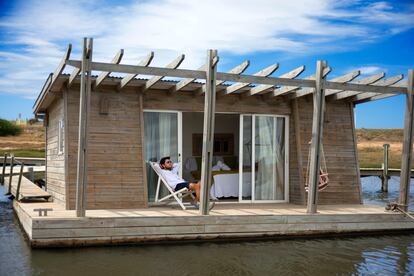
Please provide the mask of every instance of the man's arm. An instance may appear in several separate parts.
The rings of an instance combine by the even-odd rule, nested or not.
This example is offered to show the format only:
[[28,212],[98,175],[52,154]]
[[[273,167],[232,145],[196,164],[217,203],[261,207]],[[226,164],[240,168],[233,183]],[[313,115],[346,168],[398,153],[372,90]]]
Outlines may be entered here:
[[172,171],[173,173],[178,174],[180,167],[180,163],[174,163],[173,166]]

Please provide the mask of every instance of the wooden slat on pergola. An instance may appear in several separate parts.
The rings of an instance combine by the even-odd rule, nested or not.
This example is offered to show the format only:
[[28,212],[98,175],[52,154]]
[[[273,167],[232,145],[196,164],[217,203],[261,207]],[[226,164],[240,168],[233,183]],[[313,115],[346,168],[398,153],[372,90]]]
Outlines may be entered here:
[[[153,67],[149,66],[154,56],[153,51],[136,65],[119,64],[125,51],[120,50],[110,63],[92,62],[92,40],[84,38],[83,60],[70,60],[71,46],[70,44],[61,62],[55,72],[48,79],[34,106],[35,114],[48,91],[62,73],[66,65],[75,67],[66,84],[71,86],[75,78],[80,74],[81,78],[80,137],[79,145],[87,146],[84,140],[87,132],[85,128],[87,117],[88,107],[85,103],[85,99],[92,89],[98,87],[112,72],[128,74],[119,81],[117,90],[121,91],[126,87],[139,75],[148,75],[153,76],[142,85],[141,93],[148,90],[165,77],[182,78],[178,81],[170,83],[168,91],[172,93],[180,93],[185,87],[196,95],[201,95],[205,96],[204,129],[204,145],[213,146],[212,128],[214,129],[215,94],[222,96],[238,94],[247,97],[264,96],[264,100],[282,97],[286,100],[293,100],[308,95],[313,95],[314,110],[313,117],[309,190],[308,197],[308,213],[315,213],[317,205],[317,189],[320,160],[319,147],[322,137],[325,98],[347,101],[357,104],[402,94],[406,95],[407,101],[405,120],[404,143],[403,151],[400,204],[403,208],[407,205],[410,174],[409,165],[411,160],[413,135],[413,71],[409,70],[408,81],[401,83],[402,75],[397,75],[384,79],[385,72],[356,80],[361,71],[354,71],[331,79],[327,79],[332,69],[323,61],[318,61],[316,73],[301,79],[297,77],[305,71],[305,66],[301,66],[277,77],[270,76],[278,69],[279,64],[275,63],[251,75],[242,74],[250,64],[248,60],[225,73],[216,71],[219,58],[216,51],[210,50],[208,56],[207,63],[196,70],[177,69],[184,59],[183,54],[164,67]],[[202,182],[203,192],[201,208],[201,214],[208,214],[208,209],[206,203],[208,199],[207,185],[211,171],[211,161],[209,155],[212,151],[208,147],[203,147]],[[82,163],[77,165],[84,169],[79,171],[77,184],[79,191],[78,216],[84,216],[85,205],[84,198],[86,168]],[[79,160],[86,162],[85,149],[80,147],[78,154]],[[91,71],[101,71],[93,85],[91,83]],[[207,81],[204,85],[194,82],[199,79]],[[223,82],[232,82],[231,85],[223,86]],[[198,85],[189,85],[193,83]]]

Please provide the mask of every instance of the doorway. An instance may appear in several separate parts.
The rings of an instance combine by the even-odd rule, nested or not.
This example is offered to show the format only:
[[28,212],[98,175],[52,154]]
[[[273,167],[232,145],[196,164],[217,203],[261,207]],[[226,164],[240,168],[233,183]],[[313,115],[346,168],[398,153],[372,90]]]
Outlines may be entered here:
[[[181,163],[182,149],[182,112],[176,111],[144,110],[144,144],[145,160],[147,176],[148,202],[154,202],[158,177],[149,164],[149,161],[158,162],[163,157],[170,156],[171,160],[176,163]],[[167,192],[162,190],[161,190],[161,196]],[[180,175],[182,175],[182,168],[180,168]]]
[[240,148],[239,185],[239,202],[288,202],[288,116],[249,114],[240,115]]

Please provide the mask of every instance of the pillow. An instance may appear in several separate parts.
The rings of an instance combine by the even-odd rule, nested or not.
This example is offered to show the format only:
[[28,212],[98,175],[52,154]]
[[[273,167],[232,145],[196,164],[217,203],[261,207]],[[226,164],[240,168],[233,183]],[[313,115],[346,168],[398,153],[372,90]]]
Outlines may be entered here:
[[[218,161],[222,161],[231,169],[237,169],[239,168],[238,157],[234,156],[222,156],[224,157],[218,156],[214,156],[213,164]],[[202,160],[201,156],[196,156],[198,157],[194,157],[196,161],[197,165],[197,168],[200,169]]]
[[217,170],[229,171],[230,169],[231,168],[224,163],[225,162],[219,161],[218,161],[216,165],[213,167],[217,167],[219,169]]

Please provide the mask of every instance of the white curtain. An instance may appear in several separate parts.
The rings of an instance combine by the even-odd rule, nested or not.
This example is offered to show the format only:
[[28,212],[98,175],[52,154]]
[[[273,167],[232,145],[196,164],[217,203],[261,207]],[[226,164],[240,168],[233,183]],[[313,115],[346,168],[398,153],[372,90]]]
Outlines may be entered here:
[[256,174],[255,181],[255,200],[284,200],[284,150],[285,146],[284,135],[284,118],[280,118],[269,116],[255,116],[255,170]]
[[276,194],[274,199],[281,200],[285,199],[285,118],[276,118],[276,142],[275,146],[276,168],[276,173],[275,177],[276,185]]
[[156,112],[144,112],[144,142],[146,167],[147,171],[148,193],[148,197],[149,201],[154,201],[157,182],[157,177],[149,165],[148,161],[158,162],[163,157],[170,156],[174,163],[178,161],[178,113]]

